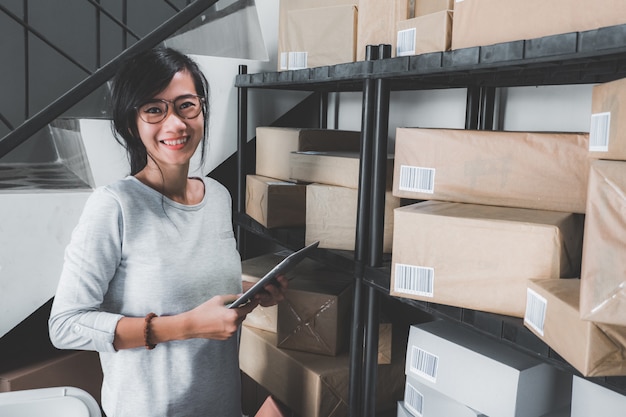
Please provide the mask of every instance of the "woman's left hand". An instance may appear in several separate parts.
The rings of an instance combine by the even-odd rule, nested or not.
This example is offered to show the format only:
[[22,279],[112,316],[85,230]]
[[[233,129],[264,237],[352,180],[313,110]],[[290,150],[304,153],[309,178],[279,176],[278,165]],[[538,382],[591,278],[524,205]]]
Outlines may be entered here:
[[288,286],[288,279],[283,275],[279,275],[273,283],[266,284],[264,287],[265,292],[264,290],[255,295],[255,300],[260,305],[264,307],[268,307],[276,304],[281,301],[285,299],[285,292]]

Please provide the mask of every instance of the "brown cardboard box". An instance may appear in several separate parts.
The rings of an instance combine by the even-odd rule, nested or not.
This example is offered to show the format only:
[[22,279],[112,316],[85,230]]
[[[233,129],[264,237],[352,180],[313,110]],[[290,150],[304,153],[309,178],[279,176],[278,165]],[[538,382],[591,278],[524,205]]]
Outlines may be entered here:
[[[250,282],[256,282],[260,279],[287,256],[292,252],[288,250],[266,254],[248,259],[242,261],[242,280]],[[278,305],[268,307],[258,306],[250,313],[246,317],[243,324],[249,326],[276,333],[277,329],[277,323]],[[296,272],[297,266],[286,274],[288,278],[292,278]]]
[[414,15],[410,17],[417,17],[439,12],[454,9],[454,0],[415,0],[414,11]]
[[358,152],[360,147],[360,132],[352,131],[329,129],[299,128],[269,127],[256,127],[256,174],[272,178],[288,181],[291,175],[290,162],[290,153],[297,151],[349,151]]
[[394,50],[397,56],[402,56],[417,55],[425,53],[445,51],[450,50],[452,25],[452,11],[440,11],[403,21],[397,22],[397,34],[393,42]]
[[626,271],[626,161],[614,161],[594,160],[591,166],[583,247],[581,277],[581,297],[580,312],[583,319],[592,321],[626,326],[626,294],[624,290],[624,283]]
[[332,270],[317,262],[307,259],[299,265],[298,278],[292,280],[286,292],[285,299],[278,304],[277,347],[325,355],[335,356],[345,351],[348,345],[349,327],[349,321],[345,317],[350,317],[353,297],[352,276]]
[[527,305],[524,321],[525,326],[534,333],[584,376],[591,377],[626,375],[626,327],[596,323],[581,320],[579,307],[580,295],[580,278],[579,279],[530,280],[528,284]]
[[[259,306],[246,317],[244,325],[276,333],[279,335],[278,342],[280,347],[327,355],[337,355],[347,346],[348,328],[349,322],[344,317],[349,316],[352,303],[352,285],[353,279],[351,275],[328,267],[319,262],[306,258],[287,274],[290,281],[284,300],[276,306],[268,307]],[[267,254],[242,261],[243,280],[255,282],[287,256],[290,250]]]
[[552,0],[547,2],[543,0],[455,0],[452,49],[486,45],[519,40],[530,39],[564,33],[584,31],[609,26],[626,23],[626,2],[619,0]]
[[85,390],[100,404],[102,380],[102,373],[98,353],[91,351],[64,351],[53,357],[42,360],[20,368],[0,373],[0,392],[4,392],[63,386],[70,386]]
[[592,90],[592,111],[589,143],[589,155],[594,158],[613,160],[626,160],[626,78],[614,81],[595,85]]
[[[358,189],[359,184],[360,166],[359,152],[317,151],[302,151],[300,152],[292,152],[290,155],[291,179],[311,183],[318,183]],[[387,183],[387,189],[391,190],[392,185],[393,167],[393,155],[389,155],[387,162],[387,171],[386,175]]]
[[390,293],[391,295],[519,317],[524,317],[527,279],[577,277],[579,273],[584,219],[582,215],[559,212],[433,201],[426,201],[395,209]]
[[396,136],[393,186],[394,196],[411,199],[428,199],[568,212],[585,213],[589,169],[588,146],[588,133],[545,133],[436,129],[398,128]]
[[[342,417],[348,414],[348,388],[350,360],[348,353],[337,356],[329,356],[278,348],[276,334],[243,326],[241,334],[240,363],[241,370],[265,388],[274,396],[301,417]],[[402,398],[404,386],[404,346],[400,346],[394,356],[392,364],[377,366],[377,412],[393,409],[397,401]]]
[[256,175],[246,175],[246,205],[245,210],[248,215],[267,228],[302,226],[305,224],[306,194],[306,186],[302,184],[294,184],[294,183]]
[[411,0],[394,0],[390,1],[370,0],[358,0],[358,13],[356,61],[362,61],[365,59],[366,45],[392,44],[395,42],[397,22],[403,21],[412,17],[411,6]]
[[288,14],[292,11],[305,9],[343,5],[353,5],[357,4],[357,0],[280,0],[279,5],[278,38],[278,70],[286,70],[288,62],[287,58],[288,54],[288,43],[291,36],[288,29]]
[[[287,13],[287,28],[288,36],[285,41],[286,49],[280,52],[280,69],[286,69],[291,70],[354,62],[356,58],[357,18],[357,9],[356,4],[347,4],[296,10],[292,10]],[[286,68],[284,58],[287,57]]]
[[[354,251],[355,247],[358,194],[357,189],[321,184],[308,184],[307,189],[307,200],[305,238],[306,245],[320,240],[319,248],[324,248]],[[400,199],[394,197],[389,190],[386,194],[383,237],[383,252],[391,253],[393,241],[393,225],[394,221],[393,210],[400,206]]]

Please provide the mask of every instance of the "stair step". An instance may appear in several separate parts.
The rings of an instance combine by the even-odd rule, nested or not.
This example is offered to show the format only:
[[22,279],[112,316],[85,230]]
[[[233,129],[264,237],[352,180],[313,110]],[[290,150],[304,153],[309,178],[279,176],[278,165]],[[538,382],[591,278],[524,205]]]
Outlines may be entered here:
[[92,187],[85,182],[65,165],[61,162],[51,162],[49,163],[10,163],[0,164],[0,191],[27,190],[53,190],[88,189]]

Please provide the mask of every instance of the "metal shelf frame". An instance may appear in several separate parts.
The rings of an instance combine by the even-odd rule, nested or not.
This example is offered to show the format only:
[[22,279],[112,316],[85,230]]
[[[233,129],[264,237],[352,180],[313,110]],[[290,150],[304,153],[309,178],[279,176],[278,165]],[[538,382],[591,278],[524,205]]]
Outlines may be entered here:
[[[379,296],[389,295],[390,275],[389,266],[384,266],[382,246],[389,101],[390,91],[459,88],[467,88],[466,129],[492,130],[497,87],[590,84],[606,82],[626,77],[626,24],[588,31],[569,33],[541,38],[391,59],[390,45],[367,46],[365,61],[299,70],[248,74],[241,68],[234,85],[239,89],[239,133],[238,164],[239,186],[234,220],[238,231],[240,250],[245,249],[243,231],[261,235],[290,247],[300,247],[304,237],[291,230],[281,235],[280,231],[268,231],[245,216],[245,169],[243,165],[247,126],[247,89],[298,90],[320,92],[362,92],[361,152],[355,250],[353,256],[337,255],[328,250],[328,256],[319,256],[326,262],[336,262],[353,271],[355,280],[354,307],[351,326],[349,408],[350,417],[374,417],[375,413]],[[523,326],[521,319],[476,311],[397,298],[402,302],[433,315],[462,323],[500,342],[510,344],[574,374],[579,373]],[[626,377],[590,378],[616,391],[626,394]],[[325,104],[322,100],[320,106],[324,115]],[[319,127],[326,127],[322,119]]]

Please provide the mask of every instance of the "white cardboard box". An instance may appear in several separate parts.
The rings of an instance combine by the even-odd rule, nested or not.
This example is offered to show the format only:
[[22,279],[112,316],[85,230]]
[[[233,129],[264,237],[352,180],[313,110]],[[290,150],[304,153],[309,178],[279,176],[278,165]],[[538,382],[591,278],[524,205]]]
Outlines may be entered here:
[[620,394],[607,388],[601,386],[574,374],[573,378],[572,397],[571,417],[589,417],[593,416],[604,417],[623,417],[626,412],[626,396]]
[[411,325],[406,357],[405,373],[415,377],[424,384],[453,399],[489,416],[508,417],[536,417],[570,404],[572,376],[540,360],[470,329],[444,320],[439,320],[418,325]]
[[487,417],[487,416],[462,404],[432,388],[422,383],[415,377],[408,375],[406,380],[404,402],[403,407],[414,416],[443,417]]

